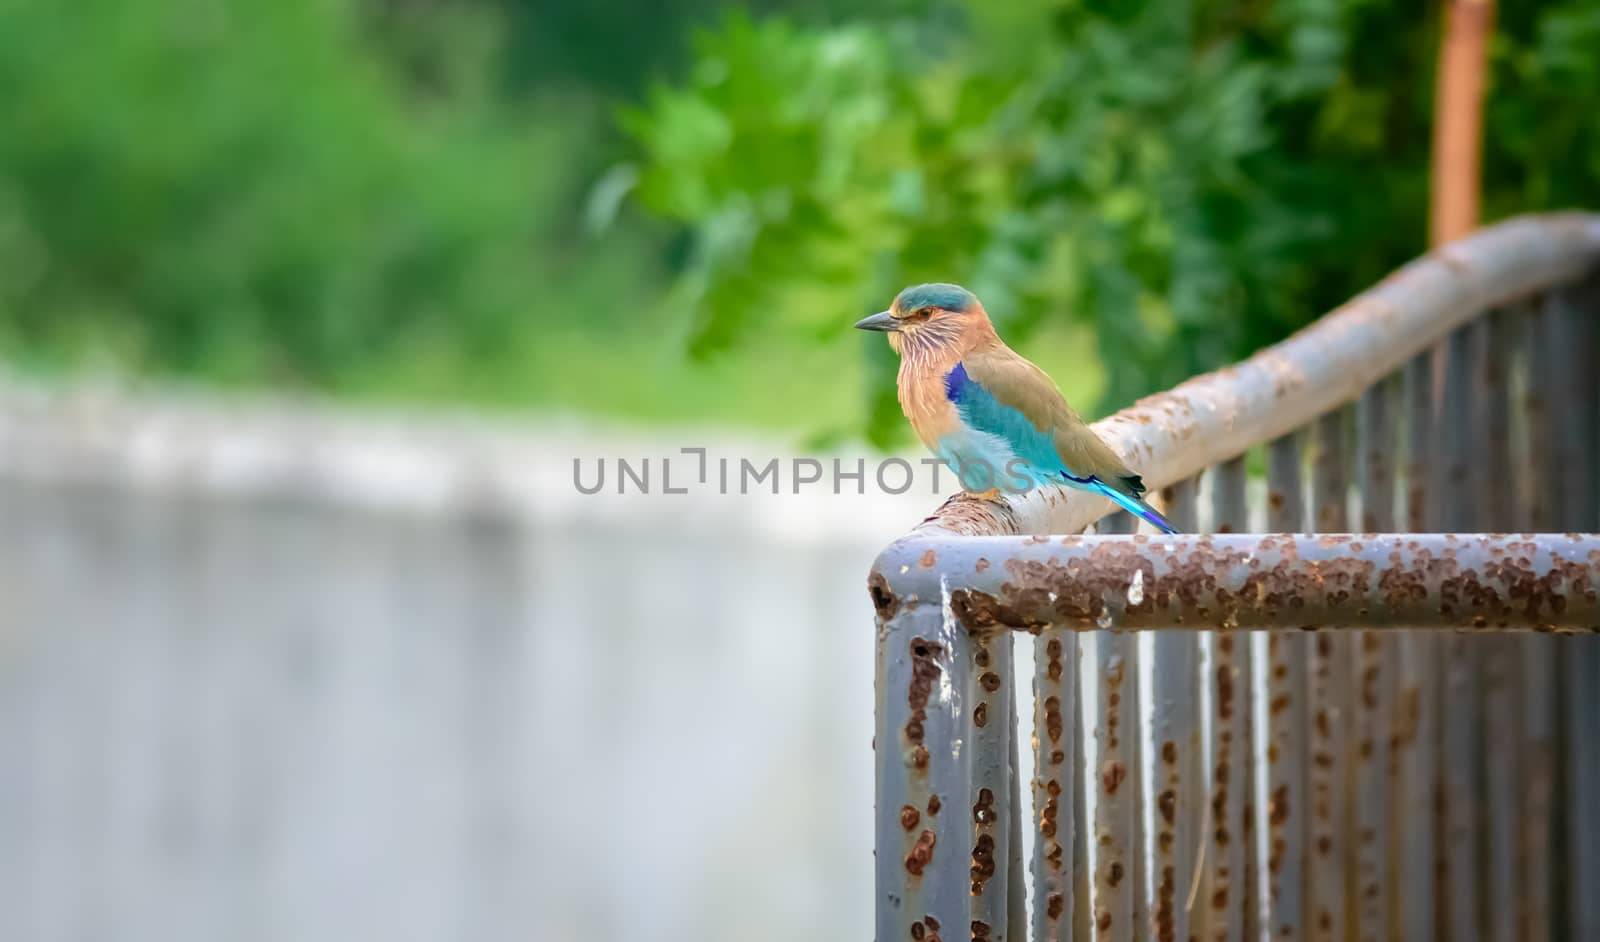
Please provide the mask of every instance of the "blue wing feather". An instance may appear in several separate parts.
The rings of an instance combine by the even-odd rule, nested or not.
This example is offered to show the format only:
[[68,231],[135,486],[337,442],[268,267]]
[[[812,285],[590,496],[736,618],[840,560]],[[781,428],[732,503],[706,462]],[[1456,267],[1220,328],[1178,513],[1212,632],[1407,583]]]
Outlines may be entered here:
[[1077,476],[1061,459],[1051,435],[1041,431],[1020,411],[999,402],[983,385],[968,374],[963,364],[958,363],[943,377],[946,399],[954,405],[963,424],[976,431],[997,436],[1007,442],[1016,456],[1024,460],[1040,481],[1055,479],[1103,494],[1121,507],[1166,533],[1177,533],[1169,521],[1142,499],[1124,494],[1106,484],[1093,475]]
[[956,407],[959,418],[968,428],[1004,439],[1015,455],[1027,463],[1041,477],[1051,477],[1065,470],[1051,436],[1041,431],[1019,410],[1001,403],[978,381],[969,376],[963,364],[959,363],[944,376],[945,397]]

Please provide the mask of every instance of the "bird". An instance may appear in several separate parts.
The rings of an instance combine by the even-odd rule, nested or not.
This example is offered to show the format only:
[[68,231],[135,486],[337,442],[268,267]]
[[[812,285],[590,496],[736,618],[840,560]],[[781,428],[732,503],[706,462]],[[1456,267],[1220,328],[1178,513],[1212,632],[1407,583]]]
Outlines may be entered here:
[[1177,533],[1176,528],[1144,499],[1146,488],[1142,481],[1066,402],[1056,385],[1043,370],[1014,351],[1000,339],[983,305],[973,293],[955,284],[933,283],[904,288],[888,309],[856,322],[857,329],[887,333],[890,345],[900,358],[897,382],[899,405],[922,443],[955,472],[964,490],[992,500],[1002,491],[1021,493],[1046,484],[1059,484],[1099,494],[1165,533]]

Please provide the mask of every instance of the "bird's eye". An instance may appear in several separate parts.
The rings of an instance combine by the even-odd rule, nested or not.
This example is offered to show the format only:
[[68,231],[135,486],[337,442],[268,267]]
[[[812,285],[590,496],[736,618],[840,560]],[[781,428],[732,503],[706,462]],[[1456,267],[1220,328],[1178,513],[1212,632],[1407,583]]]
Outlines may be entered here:
[[926,320],[932,315],[934,309],[931,307],[925,307],[917,310],[911,315],[913,319],[921,321]]

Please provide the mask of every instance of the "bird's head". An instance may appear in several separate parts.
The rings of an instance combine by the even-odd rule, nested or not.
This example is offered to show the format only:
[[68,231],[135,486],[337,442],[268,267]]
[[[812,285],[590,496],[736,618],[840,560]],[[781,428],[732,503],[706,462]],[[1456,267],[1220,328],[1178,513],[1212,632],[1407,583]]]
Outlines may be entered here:
[[855,323],[857,329],[886,332],[891,345],[898,353],[910,348],[958,343],[962,338],[973,335],[978,328],[989,326],[988,316],[976,296],[966,289],[954,284],[930,283],[906,288],[897,295],[889,309]]

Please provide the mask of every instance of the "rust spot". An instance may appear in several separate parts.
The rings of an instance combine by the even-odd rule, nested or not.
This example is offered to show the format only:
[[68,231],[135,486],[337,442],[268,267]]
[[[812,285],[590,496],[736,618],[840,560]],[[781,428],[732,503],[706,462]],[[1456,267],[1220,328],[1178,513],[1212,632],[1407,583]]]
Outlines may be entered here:
[[1269,805],[1269,823],[1275,827],[1280,827],[1286,822],[1289,814],[1289,793],[1287,785],[1281,785],[1273,791]]
[[986,571],[991,565],[988,559],[980,556],[976,561],[974,566],[975,572],[980,574]]
[[1163,942],[1175,942],[1176,937],[1175,914],[1174,908],[1176,888],[1174,872],[1172,866],[1167,866],[1162,869],[1158,893],[1157,926],[1158,938]]
[[1124,865],[1119,861],[1114,861],[1109,865],[1108,876],[1108,882],[1109,886],[1114,888],[1120,885],[1125,873]]
[[885,578],[879,572],[874,572],[869,576],[868,583],[869,591],[878,619],[885,622],[893,619],[899,610],[900,602],[896,595],[891,591]]
[[990,926],[983,922],[974,920],[971,924],[971,936],[972,942],[987,942],[990,938]]
[[921,556],[919,560],[919,565],[924,569],[931,569],[937,564],[937,555],[934,549],[928,548]]
[[973,818],[975,823],[979,825],[986,825],[993,824],[997,817],[993,808],[994,796],[991,789],[985,787],[980,789],[979,797],[973,808]]
[[1106,795],[1114,795],[1126,776],[1126,771],[1121,761],[1111,760],[1106,763],[1102,771],[1102,784]]
[[934,816],[938,814],[942,805],[938,795],[930,795],[927,805],[927,811],[930,816]]
[[[955,617],[970,630],[978,630],[1003,626],[1038,632],[1048,625],[1047,621],[1027,613],[1027,607],[1003,603],[993,595],[968,589],[955,589],[950,596],[950,610]],[[1038,599],[1029,599],[1033,604],[1037,604]]]
[[1158,798],[1158,809],[1163,820],[1169,827],[1175,825],[1176,793],[1170,789],[1162,791]]
[[1061,661],[1062,647],[1061,642],[1057,639],[1051,638],[1046,645],[1046,652],[1048,660],[1047,673],[1051,681],[1057,682],[1061,680],[1063,669]]
[[981,668],[987,668],[990,663],[990,656],[987,646],[977,648],[974,654],[974,663]]
[[905,859],[904,866],[907,872],[915,876],[921,876],[927,864],[931,862],[937,838],[933,831],[924,829]]
[[973,719],[974,725],[978,728],[984,728],[987,723],[987,702],[980,702],[975,708],[973,714]]
[[1047,901],[1047,915],[1052,920],[1059,919],[1064,911],[1064,896],[1060,893],[1049,894]]
[[924,744],[926,713],[926,708],[934,687],[943,672],[937,660],[943,653],[943,646],[922,637],[914,637],[908,645],[912,661],[912,674],[907,693],[907,702],[912,712],[904,728],[905,740],[912,745],[911,758],[913,767],[919,770],[926,770],[930,756]]
[[911,924],[910,931],[911,938],[917,942],[923,942],[926,935],[926,930],[922,921],[919,920]]
[[914,806],[906,805],[901,808],[900,821],[903,829],[909,832],[915,828],[920,822],[920,812]]
[[994,849],[994,839],[986,833],[978,836],[972,851],[970,871],[971,881],[971,895],[976,896],[981,895],[985,885],[995,872]]
[[1109,932],[1112,925],[1112,914],[1107,910],[1103,910],[1098,914],[1097,921],[1097,930],[1103,934]]
[[996,692],[999,688],[1001,684],[1000,677],[995,673],[991,671],[984,673],[979,680],[980,684],[984,690],[990,693]]
[[1177,752],[1175,743],[1169,740],[1163,742],[1161,749],[1161,754],[1163,762],[1169,765],[1175,764],[1177,757]]

